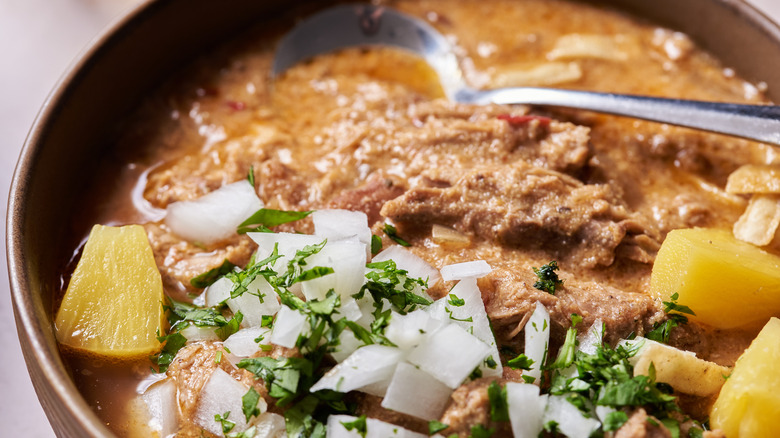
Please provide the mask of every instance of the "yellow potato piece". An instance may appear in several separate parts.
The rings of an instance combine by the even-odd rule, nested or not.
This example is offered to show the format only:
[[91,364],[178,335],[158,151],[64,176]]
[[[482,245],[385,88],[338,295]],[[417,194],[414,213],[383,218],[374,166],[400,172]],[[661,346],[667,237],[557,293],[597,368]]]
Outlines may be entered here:
[[728,438],[749,437],[753,438],[772,437],[780,437],[780,373],[780,320],[772,317],[737,362],[732,373],[724,385],[711,411],[710,420],[713,428],[723,430]]
[[120,357],[131,357],[151,354],[159,350],[160,344],[156,338],[158,330],[163,333],[164,312],[162,307],[163,297],[162,280],[144,229],[138,225],[115,227],[95,225],[84,248],[82,256],[73,274],[55,319],[55,330],[58,341],[63,345],[105,356]]
[[650,287],[651,294],[662,301],[669,301],[674,293],[678,294],[678,303],[689,307],[697,314],[690,319],[718,328],[761,327],[771,316],[780,315],[780,257],[768,253],[753,245],[737,240],[729,230],[695,228],[671,231],[658,252],[652,272]]

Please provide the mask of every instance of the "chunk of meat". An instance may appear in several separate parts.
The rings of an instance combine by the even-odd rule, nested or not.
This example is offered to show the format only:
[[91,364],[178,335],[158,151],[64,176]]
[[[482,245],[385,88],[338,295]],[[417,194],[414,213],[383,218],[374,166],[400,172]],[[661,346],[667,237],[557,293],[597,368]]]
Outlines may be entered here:
[[168,368],[167,375],[172,379],[176,386],[180,416],[180,430],[177,436],[201,436],[201,429],[194,422],[201,390],[208,381],[215,369],[219,367],[231,376],[248,387],[253,387],[266,401],[269,405],[273,403],[261,381],[256,381],[251,373],[245,370],[236,368],[229,360],[216,360],[218,352],[227,358],[227,354],[220,343],[197,342],[186,346],[179,351],[175,359]]
[[154,223],[144,224],[154,254],[157,265],[160,270],[165,288],[168,293],[195,292],[189,281],[196,276],[221,265],[226,259],[239,266],[244,266],[248,261],[252,253],[256,248],[256,244],[247,237],[237,235],[227,241],[218,243],[212,248],[206,248],[200,247],[179,238],[169,231],[164,225]]
[[458,172],[452,169],[426,172],[426,179],[400,197],[385,204],[381,213],[391,219],[401,228],[414,229],[422,225],[437,224],[451,226],[461,231],[472,232],[485,239],[492,240],[504,245],[528,249],[545,249],[557,260],[575,260],[585,267],[608,266],[614,261],[616,249],[628,234],[627,223],[636,224],[625,206],[611,191],[609,186],[585,184],[562,173],[520,163],[509,166],[486,166]]
[[375,174],[367,180],[365,184],[355,189],[343,191],[329,202],[328,208],[333,208],[344,209],[356,211],[363,211],[368,217],[369,226],[384,220],[380,214],[381,207],[388,201],[402,195],[405,190],[404,186],[396,178],[388,177],[383,177],[378,174]]
[[[660,424],[660,422],[647,415],[646,411],[640,408],[631,415],[626,423],[615,432],[614,438],[671,438],[671,432]],[[649,422],[652,418],[653,422]]]
[[653,322],[661,320],[664,316],[663,312],[650,297],[643,294],[622,291],[613,287],[591,282],[582,282],[570,281],[571,277],[564,272],[559,275],[565,282],[555,290],[555,295],[536,289],[533,285],[537,279],[530,268],[513,270],[497,269],[479,281],[487,312],[492,322],[500,342],[511,342],[507,338],[519,334],[518,324],[522,324],[526,315],[533,311],[537,302],[541,302],[550,311],[552,335],[557,338],[562,338],[566,329],[571,326],[571,314],[575,313],[583,317],[583,324],[579,327],[583,331],[597,319],[601,319],[606,326],[606,342],[614,343],[633,332],[641,335],[652,326]]
[[145,198],[155,207],[164,208],[171,202],[194,199],[229,183],[234,182],[246,177],[251,165],[263,162],[269,158],[269,152],[280,146],[285,145],[291,141],[291,137],[274,126],[266,123],[257,123],[248,128],[245,135],[218,142],[206,150],[200,150],[179,158],[173,162],[164,164],[150,172],[144,194]]
[[369,418],[374,418],[389,423],[398,425],[412,431],[428,434],[428,422],[424,420],[405,414],[387,409],[381,406],[382,398],[372,395],[360,392],[356,392],[352,395],[355,395],[357,404],[357,415],[365,415]]
[[471,437],[471,427],[482,425],[488,429],[495,429],[494,436],[512,436],[509,422],[493,422],[490,418],[490,402],[487,391],[488,387],[496,379],[482,378],[462,385],[454,391],[440,421],[450,426],[441,433],[449,436],[454,433],[461,437]]

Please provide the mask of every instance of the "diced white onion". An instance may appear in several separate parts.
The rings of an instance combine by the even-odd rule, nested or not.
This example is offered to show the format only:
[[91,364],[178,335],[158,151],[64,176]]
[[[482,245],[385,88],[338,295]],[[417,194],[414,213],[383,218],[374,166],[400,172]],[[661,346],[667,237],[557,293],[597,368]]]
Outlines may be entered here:
[[359,291],[365,280],[366,270],[365,266],[366,254],[365,243],[345,241],[328,242],[319,253],[313,255],[306,259],[306,270],[318,266],[332,268],[334,272],[321,277],[306,281],[301,283],[303,295],[309,300],[325,298],[328,291],[332,289],[341,296],[342,300],[348,299]]
[[[235,423],[233,432],[241,432],[248,427],[242,408],[242,398],[247,392],[249,388],[232,377],[220,368],[216,368],[203,388],[199,396],[194,422],[207,431],[218,436],[224,436],[220,422],[215,421],[215,415],[223,415],[227,412],[231,413],[227,419]],[[259,411],[264,412],[267,406],[264,400],[260,398],[258,404]]]
[[268,412],[264,413],[251,419],[250,424],[256,427],[255,437],[260,438],[285,438],[287,437],[284,417],[279,414]]
[[420,278],[427,281],[428,287],[431,287],[441,278],[438,270],[430,265],[424,260],[402,246],[395,245],[387,248],[376,255],[371,262],[377,262],[390,260],[394,261],[398,269],[402,269],[407,271],[410,278]]
[[483,342],[459,326],[450,324],[430,335],[425,337],[421,343],[410,352],[407,360],[432,375],[453,389],[460,385],[471,373],[491,353],[491,348]]
[[176,385],[170,377],[151,386],[141,396],[147,407],[149,418],[147,424],[152,432],[157,432],[162,438],[176,433],[178,429],[178,415],[177,390]]
[[604,423],[608,415],[616,411],[615,407],[598,405],[595,407],[595,411],[598,418],[602,423]]
[[403,315],[393,312],[391,315],[390,322],[385,330],[385,336],[402,350],[407,352],[421,343],[424,337],[433,333],[445,325],[444,321],[431,317],[426,311],[418,310]]
[[345,428],[344,423],[349,423],[357,419],[357,417],[345,415],[332,415],[328,417],[327,428],[327,438],[425,438],[429,436],[410,431],[397,425],[370,418],[366,418],[366,433],[364,436],[358,431],[354,429],[350,431]]
[[[260,351],[260,345],[270,345],[270,329],[258,326],[242,329],[233,334],[224,341],[223,346],[232,354],[238,357],[249,357]],[[255,342],[255,339],[262,337],[260,343]]]
[[340,307],[335,311],[334,316],[334,320],[338,320],[344,317],[349,321],[357,321],[364,315],[357,301],[353,298],[350,297],[346,299],[342,299]]
[[564,435],[570,438],[587,438],[596,430],[600,427],[601,423],[596,419],[590,418],[586,418],[579,409],[567,400],[566,396],[550,395],[548,398],[547,405],[544,413],[543,422],[555,421],[558,425],[558,430]]
[[230,292],[233,286],[233,282],[229,279],[225,277],[222,277],[206,288],[204,292],[205,298],[205,307],[216,307],[230,298]]
[[351,330],[347,329],[340,334],[339,338],[340,344],[334,347],[334,351],[331,352],[331,355],[336,362],[342,362],[364,344],[358,339]]
[[245,181],[240,181],[222,187],[195,200],[174,202],[168,205],[165,222],[172,232],[189,241],[210,244],[230,237],[236,234],[237,226],[263,206],[253,187]]
[[384,398],[381,404],[382,407],[431,421],[440,418],[453,390],[429,374],[409,364],[402,362],[396,368]]
[[218,341],[219,339],[215,331],[216,327],[212,326],[207,326],[199,327],[191,323],[184,328],[180,331],[181,335],[185,337],[188,342],[209,341]]
[[538,437],[543,428],[543,417],[547,400],[547,395],[540,395],[540,389],[537,385],[520,383],[508,382],[506,386],[509,416],[514,438],[534,438]]
[[446,281],[461,280],[469,278],[480,278],[492,272],[492,269],[486,261],[482,260],[476,260],[478,261],[473,261],[448,265],[441,268],[440,272],[442,279]]
[[385,381],[385,387],[389,383],[397,364],[402,358],[402,352],[398,348],[373,344],[358,349],[343,361],[330,370],[316,383],[311,388],[311,392],[327,389],[344,393],[354,390],[360,390],[369,385]]
[[[484,376],[500,377],[504,370],[499,366],[500,358],[495,340],[476,279],[472,277],[460,281],[451,289],[450,294],[436,301],[431,307],[432,314],[441,319],[460,326],[471,333],[491,348],[490,354],[497,365],[492,368],[483,363],[480,368]],[[464,301],[464,305],[458,306],[450,304],[451,296],[453,301],[456,297]],[[439,310],[443,305],[444,311]]]
[[604,332],[604,326],[603,322],[600,318],[595,320],[593,324],[585,334],[580,336],[578,340],[579,344],[577,348],[580,351],[587,354],[592,355],[596,353],[599,346],[601,346]]
[[288,348],[293,348],[299,337],[303,332],[307,322],[307,316],[286,306],[282,306],[276,316],[270,341],[273,344]]
[[228,307],[235,313],[241,311],[243,316],[242,325],[248,327],[261,326],[263,315],[272,315],[278,312],[281,306],[274,290],[264,277],[258,275],[247,287],[247,291],[236,298],[227,300]]
[[369,227],[366,214],[362,212],[338,209],[316,210],[311,216],[314,224],[315,235],[328,239],[329,243],[345,239],[353,236],[357,236],[358,240],[365,245],[367,258],[370,253],[371,237],[372,233]]
[[534,311],[524,327],[525,335],[525,355],[530,359],[534,361],[529,370],[523,374],[533,377],[538,381],[541,376],[541,367],[545,359],[549,342],[550,326],[550,319],[549,314],[545,307],[538,301]]
[[[232,300],[230,294],[234,283],[224,276],[205,289],[205,306],[210,307],[215,307],[225,302],[234,314],[241,310],[243,317],[242,326],[249,327],[261,325],[263,315],[273,315],[279,310],[280,306],[276,293],[264,277],[258,275],[247,287],[247,291]],[[261,302],[259,295],[264,296]]]

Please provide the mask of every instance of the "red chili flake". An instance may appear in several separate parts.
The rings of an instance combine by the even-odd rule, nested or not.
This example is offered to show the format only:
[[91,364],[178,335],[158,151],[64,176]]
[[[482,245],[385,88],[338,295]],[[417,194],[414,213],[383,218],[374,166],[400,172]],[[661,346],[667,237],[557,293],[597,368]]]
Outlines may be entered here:
[[539,124],[543,126],[548,126],[552,120],[550,118],[542,116],[528,115],[516,116],[508,114],[502,114],[495,117],[500,120],[505,120],[511,125],[515,126],[519,126],[527,124],[535,120],[539,122]]
[[245,109],[247,105],[243,102],[239,101],[235,101],[229,100],[231,101],[227,101],[227,105],[232,109],[236,111],[241,111]]

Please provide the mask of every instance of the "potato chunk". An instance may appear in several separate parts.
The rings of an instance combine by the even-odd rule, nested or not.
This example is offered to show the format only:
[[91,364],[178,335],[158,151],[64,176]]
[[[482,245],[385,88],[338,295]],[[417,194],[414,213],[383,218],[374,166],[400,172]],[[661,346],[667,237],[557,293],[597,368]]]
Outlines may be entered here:
[[651,276],[650,291],[657,298],[668,302],[674,293],[679,293],[678,303],[689,307],[697,314],[690,319],[718,328],[760,327],[772,316],[780,314],[780,257],[768,253],[753,245],[737,240],[730,231],[723,230],[695,228],[671,231],[658,252]]
[[156,337],[158,331],[163,332],[164,311],[162,307],[163,297],[162,280],[144,229],[138,225],[115,227],[95,225],[84,248],[82,256],[73,274],[55,320],[55,330],[58,341],[64,345],[102,355],[116,357],[131,357],[152,354],[161,346]]
[[780,395],[780,338],[780,320],[772,317],[748,348],[738,360],[731,375],[724,385],[712,409],[710,418],[713,428],[723,430],[729,438],[749,437],[755,438],[780,436]]

